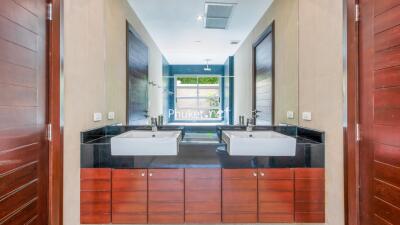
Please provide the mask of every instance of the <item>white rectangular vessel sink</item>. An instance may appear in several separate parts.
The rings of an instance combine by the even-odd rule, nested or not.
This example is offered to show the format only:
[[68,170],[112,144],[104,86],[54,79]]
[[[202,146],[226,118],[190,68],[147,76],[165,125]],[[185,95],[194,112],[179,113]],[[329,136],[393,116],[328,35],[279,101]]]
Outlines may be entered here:
[[157,131],[157,132],[138,130],[133,130],[111,138],[111,155],[128,156],[158,156],[177,155],[179,150],[179,143],[181,140],[181,131]]
[[295,156],[296,150],[296,140],[295,138],[272,131],[254,131],[250,132],[244,131],[223,131],[222,136],[223,141],[227,144],[227,150],[230,155],[235,156]]

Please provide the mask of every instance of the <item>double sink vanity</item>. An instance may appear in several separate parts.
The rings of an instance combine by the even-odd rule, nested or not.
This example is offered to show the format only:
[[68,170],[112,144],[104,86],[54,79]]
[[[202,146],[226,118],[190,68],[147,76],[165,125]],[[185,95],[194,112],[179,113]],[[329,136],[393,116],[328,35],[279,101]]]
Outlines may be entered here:
[[[246,127],[234,126],[194,127],[163,126],[152,132],[150,127],[130,126],[107,126],[102,128],[81,132],[81,224],[154,224],[165,223],[169,224],[192,223],[264,223],[325,222],[324,156],[324,136],[323,132],[292,126],[257,126],[251,131],[246,131]],[[193,138],[197,136],[204,137],[199,139]]]

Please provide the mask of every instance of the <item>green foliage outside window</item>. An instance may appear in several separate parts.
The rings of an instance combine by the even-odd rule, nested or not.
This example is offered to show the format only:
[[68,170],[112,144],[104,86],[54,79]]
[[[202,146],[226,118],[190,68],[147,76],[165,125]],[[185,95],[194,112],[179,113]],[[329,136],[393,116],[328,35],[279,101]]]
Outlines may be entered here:
[[217,77],[199,77],[198,79],[195,77],[179,77],[176,79],[182,83],[180,84],[197,84],[197,80],[199,84],[219,84],[219,78]]

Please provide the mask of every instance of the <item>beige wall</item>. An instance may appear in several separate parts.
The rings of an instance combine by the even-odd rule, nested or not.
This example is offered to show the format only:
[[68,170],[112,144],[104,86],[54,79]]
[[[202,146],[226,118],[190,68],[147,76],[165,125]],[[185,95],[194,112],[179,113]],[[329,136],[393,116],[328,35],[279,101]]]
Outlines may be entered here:
[[[102,126],[108,124],[119,122],[125,123],[125,78],[126,74],[125,57],[125,33],[126,19],[128,19],[149,48],[149,80],[161,79],[162,63],[162,55],[142,25],[125,0],[69,0],[64,2],[64,42],[65,52],[64,65],[65,85],[64,120],[65,118],[64,136],[64,225],[76,225],[80,224],[79,208],[80,196],[79,192],[80,188],[80,132],[84,130]],[[150,115],[157,115],[162,112],[162,94],[157,90],[149,89],[150,107]],[[103,120],[99,122],[93,122],[93,112],[99,112],[103,114]],[[116,120],[107,120],[106,116],[109,111],[116,112]]]
[[[238,123],[239,115],[251,116],[252,106],[252,57],[252,45],[274,20],[275,22],[275,124],[283,123],[298,124],[298,14],[298,0],[275,0],[267,11],[248,36],[235,54],[234,74],[235,72],[234,101],[234,113],[235,123]],[[287,119],[287,111],[293,111],[295,114],[295,119]]]
[[[106,75],[107,105],[109,110],[116,112],[116,121],[126,123],[126,21],[128,20],[135,30],[146,44],[149,50],[149,81],[153,81],[162,86],[162,54],[139,19],[125,0],[105,0],[106,48]],[[162,89],[151,86],[149,88],[149,112],[150,116],[157,116],[163,113],[163,97]]]
[[342,1],[322,0],[300,0],[299,9],[299,32],[300,47],[299,51],[300,55],[299,60],[299,112],[312,112],[312,121],[300,121],[300,126],[308,127],[318,129],[326,132],[326,146],[325,150],[326,174],[326,218],[329,225],[344,225],[344,184],[343,169],[344,165],[343,160],[343,132],[342,125],[343,117],[342,113],[343,107],[343,55],[342,57],[343,45],[342,39],[343,33],[343,8]]
[[65,33],[64,40],[65,54],[64,65],[65,85],[64,120],[64,193],[64,214],[63,216],[65,225],[75,225],[79,224],[80,180],[80,131],[93,127],[104,125],[108,121],[104,121],[96,123],[92,122],[93,112],[107,112],[106,102],[104,60],[105,59],[104,38],[104,1],[102,0],[70,0],[64,2],[64,25]]

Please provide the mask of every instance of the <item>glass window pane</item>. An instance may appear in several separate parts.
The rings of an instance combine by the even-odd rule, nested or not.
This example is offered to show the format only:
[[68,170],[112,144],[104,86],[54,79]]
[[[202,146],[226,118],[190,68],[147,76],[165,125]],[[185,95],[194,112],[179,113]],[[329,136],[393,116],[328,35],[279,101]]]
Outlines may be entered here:
[[209,98],[205,99],[199,99],[199,107],[202,108],[219,108],[220,104],[219,102],[219,98]]
[[199,97],[219,97],[220,93],[220,89],[219,85],[217,86],[201,86],[203,85],[199,86]]
[[195,98],[191,99],[187,99],[177,98],[176,107],[177,108],[195,108],[199,107],[197,105],[197,99]]
[[220,78],[213,76],[202,76],[194,76],[176,77],[176,92],[175,119],[178,120],[221,120],[220,99]]
[[197,97],[197,86],[196,88],[190,87],[184,87],[178,86],[176,90],[177,90],[177,97]]

